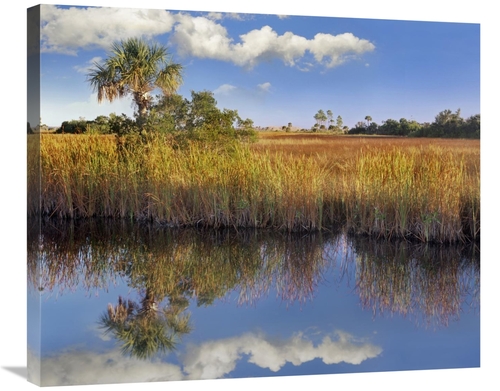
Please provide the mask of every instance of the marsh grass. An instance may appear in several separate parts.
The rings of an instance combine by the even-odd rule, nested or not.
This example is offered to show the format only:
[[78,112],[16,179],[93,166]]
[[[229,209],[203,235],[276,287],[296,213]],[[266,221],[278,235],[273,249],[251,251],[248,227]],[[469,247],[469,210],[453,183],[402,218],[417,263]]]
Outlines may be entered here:
[[186,143],[181,149],[166,136],[155,136],[139,143],[110,136],[88,135],[40,135],[41,180],[38,186],[36,169],[28,169],[29,199],[36,199],[36,192],[40,191],[40,202],[31,204],[27,213],[63,218],[84,218],[98,216],[152,221],[173,226],[269,228],[286,231],[316,231],[344,224],[349,232],[387,238],[406,238],[410,240],[448,242],[480,239],[480,193],[479,142],[455,140],[420,140],[389,138],[365,138],[300,135],[281,137],[263,134],[258,142],[252,145],[234,144],[210,147],[200,143]]

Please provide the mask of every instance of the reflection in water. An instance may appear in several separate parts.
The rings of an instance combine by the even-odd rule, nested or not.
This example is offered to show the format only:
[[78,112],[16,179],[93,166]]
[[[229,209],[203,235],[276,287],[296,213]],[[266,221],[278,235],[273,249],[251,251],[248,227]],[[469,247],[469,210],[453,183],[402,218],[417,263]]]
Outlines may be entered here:
[[[157,230],[149,226],[107,225],[102,222],[94,221],[83,223],[77,227],[69,222],[67,226],[44,224],[42,237],[29,236],[28,266],[30,283],[39,290],[51,292],[57,287],[61,290],[73,290],[80,284],[90,291],[94,289],[105,288],[109,281],[125,277],[129,286],[138,289],[147,289],[153,297],[193,297],[199,306],[212,304],[215,299],[224,297],[231,290],[239,290],[241,303],[250,303],[267,293],[272,286],[276,287],[279,295],[286,301],[304,301],[313,296],[315,288],[321,280],[321,272],[334,259],[339,236],[327,239],[321,235],[293,236],[284,236],[252,231],[236,232],[181,230],[166,229]],[[332,250],[325,253],[327,243]]]
[[[42,291],[51,291],[56,287],[72,290],[81,283],[87,290],[104,288],[118,277],[125,278],[129,286],[145,293],[141,310],[136,303],[131,309],[126,324],[131,324],[131,319],[153,319],[144,315],[154,308],[153,313],[158,314],[157,303],[168,296],[171,303],[167,312],[171,319],[193,297],[199,306],[207,306],[232,291],[238,291],[240,304],[253,303],[274,288],[283,301],[289,304],[312,299],[316,288],[323,280],[323,273],[328,268],[338,268],[340,281],[354,271],[357,292],[363,306],[377,313],[389,312],[410,315],[420,312],[426,322],[434,321],[446,326],[450,319],[458,319],[461,306],[467,295],[472,295],[471,306],[479,307],[479,250],[477,246],[445,247],[403,242],[391,243],[359,238],[347,239],[342,235],[314,234],[299,236],[257,231],[206,231],[163,229],[122,223],[109,225],[96,220],[76,226],[73,222],[65,225],[44,223],[39,245],[40,253],[36,252],[37,238],[29,235],[29,253],[28,262],[30,283]],[[115,309],[119,309],[127,304],[119,304]]]
[[117,306],[108,303],[108,311],[101,317],[100,324],[107,333],[111,333],[114,337],[122,342],[122,352],[141,359],[150,358],[160,352],[164,353],[174,349],[176,342],[182,335],[190,332],[189,315],[179,315],[188,306],[188,302],[178,301],[162,309],[158,308],[157,300],[148,289],[140,305],[131,300],[125,301],[120,295]]
[[[244,357],[248,357],[248,362],[258,367],[277,372],[289,363],[296,366],[319,359],[326,364],[334,364],[345,363],[359,366],[363,361],[379,356],[382,351],[380,347],[367,342],[359,341],[350,334],[338,331],[326,336],[316,345],[302,333],[298,333],[287,339],[278,341],[263,334],[247,333],[231,338],[210,341],[197,346],[191,346],[180,365],[176,365],[158,360],[146,361],[132,357],[123,357],[119,351],[114,350],[96,353],[91,351],[67,350],[42,359],[43,386],[106,383],[145,382],[154,381],[215,379],[230,374]],[[32,361],[40,365],[36,357],[32,357]],[[28,355],[32,354],[29,350]]]
[[[260,231],[205,231],[163,228],[152,226],[91,220],[82,222],[55,223],[43,220],[40,236],[40,222],[33,221],[28,236],[28,276],[31,295],[39,293],[46,298],[81,289],[88,293],[104,291],[124,281],[129,289],[136,292],[137,301],[117,294],[107,306],[96,312],[92,321],[116,341],[122,350],[101,351],[63,350],[40,357],[32,357],[30,371],[43,373],[42,385],[81,384],[216,378],[231,374],[242,360],[275,373],[288,365],[296,366],[319,360],[327,365],[340,363],[358,365],[369,359],[381,357],[382,346],[339,330],[326,323],[312,333],[298,326],[290,335],[277,337],[255,330],[189,342],[175,364],[162,361],[197,328],[204,328],[204,324],[194,324],[191,315],[194,310],[218,308],[215,304],[236,296],[238,303],[258,307],[273,292],[287,308],[298,301],[303,309],[316,305],[324,312],[329,308],[314,301],[322,287],[350,285],[363,308],[371,310],[377,318],[385,313],[398,314],[426,325],[448,326],[451,321],[458,321],[465,303],[479,310],[479,249],[475,247],[439,247],[401,242],[392,243],[347,237],[341,233],[297,235]],[[322,295],[334,303],[332,292],[327,290]],[[334,313],[334,317],[342,317],[349,313]],[[30,373],[30,379],[39,375]]]
[[431,246],[422,244],[392,243],[356,238],[351,242],[356,255],[356,287],[363,307],[372,309],[374,314],[387,312],[400,314],[404,316],[412,316],[416,321],[428,324],[433,321],[446,327],[450,320],[458,320],[463,303],[467,296],[472,297],[472,301],[468,304],[477,310],[479,306],[479,264],[479,249],[474,245],[466,247],[451,247]]
[[278,371],[289,362],[296,366],[319,358],[326,364],[337,364],[343,362],[350,364],[357,365],[368,359],[377,357],[382,351],[380,347],[363,341],[361,343],[348,333],[338,331],[331,335],[327,335],[316,345],[300,332],[285,341],[276,341],[264,335],[249,333],[237,337],[207,342],[190,350],[184,361],[184,370],[188,375],[188,379],[210,379],[219,378],[231,372],[243,355],[249,355],[249,362],[263,368],[267,368],[274,372]]

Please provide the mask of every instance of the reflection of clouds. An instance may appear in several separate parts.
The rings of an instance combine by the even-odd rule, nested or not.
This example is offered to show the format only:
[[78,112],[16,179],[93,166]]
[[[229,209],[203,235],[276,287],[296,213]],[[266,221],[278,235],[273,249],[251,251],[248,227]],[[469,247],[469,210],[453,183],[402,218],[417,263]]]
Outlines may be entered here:
[[316,346],[301,334],[294,335],[289,340],[274,341],[262,335],[248,334],[238,337],[204,343],[198,347],[191,348],[184,359],[184,370],[190,379],[204,379],[217,378],[229,373],[235,368],[237,362],[244,355],[249,355],[248,361],[260,367],[269,369],[274,372],[279,371],[288,361],[296,366],[309,361],[319,358],[326,364],[336,364],[342,362],[357,365],[369,358],[373,358],[381,354],[382,348],[366,342],[359,343],[349,334],[338,331],[333,339],[329,336],[325,336],[321,342]]
[[[41,365],[33,353],[28,350],[30,366],[28,373],[28,380],[40,384],[36,380],[40,377],[42,386],[58,386],[63,385],[121,383],[146,382],[176,380],[182,380],[184,377],[179,367],[175,365],[158,361],[143,361],[123,356],[119,349],[103,353],[98,353],[87,351],[68,350],[43,358]],[[37,368],[41,368],[41,376],[36,373]]]
[[38,367],[42,371],[41,381],[43,386],[110,383],[144,382],[190,379],[209,379],[220,378],[234,370],[239,360],[248,357],[248,362],[275,372],[279,371],[287,362],[297,366],[315,359],[320,359],[326,364],[336,364],[342,362],[357,365],[370,358],[375,358],[382,352],[381,348],[364,341],[358,341],[352,336],[344,332],[337,332],[332,336],[324,336],[320,343],[315,344],[300,332],[285,340],[276,340],[262,334],[247,333],[241,336],[207,342],[197,346],[190,346],[182,361],[182,370],[179,366],[159,361],[145,361],[123,356],[119,350],[98,353],[85,351],[68,350],[44,358],[41,364],[32,352],[28,351],[30,366],[28,379],[38,384]]

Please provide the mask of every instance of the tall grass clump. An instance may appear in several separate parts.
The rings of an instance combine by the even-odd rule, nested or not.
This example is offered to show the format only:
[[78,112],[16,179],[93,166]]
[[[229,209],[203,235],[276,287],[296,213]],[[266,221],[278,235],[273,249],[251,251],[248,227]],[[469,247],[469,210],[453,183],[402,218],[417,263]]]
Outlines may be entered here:
[[[425,242],[431,241],[450,242],[463,237],[477,237],[479,230],[479,192],[480,184],[478,171],[469,172],[466,154],[437,147],[411,147],[406,149],[395,148],[367,150],[360,153],[355,162],[355,178],[352,184],[349,211],[347,220],[352,230],[382,237],[404,237],[415,238]],[[474,207],[466,207],[463,203],[466,198]],[[470,232],[462,232],[467,228]]]
[[[85,218],[98,216],[152,221],[173,226],[269,228],[286,231],[312,231],[331,228],[338,224],[345,224],[349,232],[387,238],[403,237],[411,240],[449,242],[460,240],[478,240],[480,233],[479,148],[457,145],[433,145],[414,141],[410,144],[392,142],[388,140],[340,138],[318,140],[322,144],[304,143],[295,146],[291,144],[247,145],[238,141],[213,143],[189,139],[180,140],[168,134],[138,135],[123,137],[88,135],[42,135],[40,142],[40,203],[31,205],[28,213],[63,218]],[[35,170],[29,170],[29,182],[36,182]]]

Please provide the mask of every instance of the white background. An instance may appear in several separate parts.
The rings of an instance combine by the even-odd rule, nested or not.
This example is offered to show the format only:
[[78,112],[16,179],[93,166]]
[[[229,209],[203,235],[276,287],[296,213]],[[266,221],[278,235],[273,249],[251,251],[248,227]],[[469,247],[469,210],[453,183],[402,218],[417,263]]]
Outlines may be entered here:
[[[492,250],[500,238],[496,237],[497,227],[493,226],[499,216],[495,203],[498,199],[498,161],[499,105],[498,60],[497,55],[500,37],[495,2],[490,0],[463,2],[444,0],[424,0],[408,2],[383,0],[373,1],[348,0],[331,2],[320,0],[293,2],[254,0],[245,3],[228,0],[197,1],[191,0],[174,0],[158,2],[149,0],[135,1],[88,0],[79,2],[66,1],[61,4],[145,8],[165,8],[175,10],[186,10],[351,17],[364,18],[481,23],[481,105],[482,133],[481,141],[482,193],[481,338],[481,369],[398,372],[355,375],[334,375],[249,379],[113,385],[79,386],[77,390],[145,390],[209,390],[305,388],[326,389],[360,389],[391,390],[412,389],[494,390],[499,384],[496,352],[499,347],[496,317],[498,290],[498,254]],[[5,390],[37,389],[19,374],[26,365],[26,146],[26,9],[38,3],[20,0],[4,3],[2,14],[2,41],[0,56],[1,69],[0,112],[2,119],[0,146],[1,193],[0,236],[0,302],[0,387]],[[76,388],[58,387],[61,391]]]

